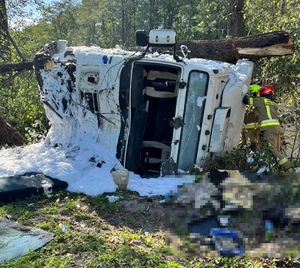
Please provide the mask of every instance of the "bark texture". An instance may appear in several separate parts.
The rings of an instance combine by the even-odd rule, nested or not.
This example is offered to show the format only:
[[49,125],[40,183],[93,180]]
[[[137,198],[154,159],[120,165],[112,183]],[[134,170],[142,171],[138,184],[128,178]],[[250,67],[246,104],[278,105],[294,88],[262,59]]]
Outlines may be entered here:
[[294,41],[289,33],[282,31],[274,32],[244,37],[237,38],[226,40],[222,39],[218,40],[188,40],[179,42],[177,50],[180,50],[180,45],[186,45],[191,52],[190,55],[191,58],[203,58],[230,62],[234,62],[240,58],[246,58],[253,60],[265,57],[280,56],[290,55],[294,53]]
[[28,62],[12,63],[4,64],[0,65],[0,73],[5,73],[15,71],[32,70],[33,68],[33,62],[29,61]]
[[7,12],[6,7],[5,0],[0,0],[0,60],[2,61],[6,61],[10,60],[11,56],[9,45],[10,45],[7,34],[8,32],[8,25]]
[[246,32],[245,30],[245,26],[243,14],[244,4],[244,0],[229,0],[228,2],[229,6],[228,8],[229,12],[227,24],[227,35],[233,37],[237,37],[244,36]]
[[0,117],[0,147],[5,146],[17,146],[21,145],[25,143],[25,140],[23,136],[14,128],[7,123],[4,119]]

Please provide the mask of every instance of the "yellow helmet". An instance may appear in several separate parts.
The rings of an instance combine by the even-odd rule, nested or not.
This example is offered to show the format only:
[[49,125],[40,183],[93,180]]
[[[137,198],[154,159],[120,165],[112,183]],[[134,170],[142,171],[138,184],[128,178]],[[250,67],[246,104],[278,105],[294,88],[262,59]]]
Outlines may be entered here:
[[261,88],[261,86],[257,84],[251,84],[249,87],[249,92],[252,94],[258,94]]

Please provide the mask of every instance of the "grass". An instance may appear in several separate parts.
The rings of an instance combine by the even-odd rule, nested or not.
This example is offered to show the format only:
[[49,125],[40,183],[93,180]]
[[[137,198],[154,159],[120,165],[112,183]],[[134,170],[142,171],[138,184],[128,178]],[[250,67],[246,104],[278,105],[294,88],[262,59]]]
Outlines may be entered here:
[[[96,197],[90,197],[80,194],[73,194],[64,191],[54,194],[50,199],[44,196],[34,197],[8,204],[3,204],[0,208],[0,217],[5,217],[17,221],[22,224],[37,227],[55,234],[54,239],[38,251],[31,252],[25,256],[0,265],[0,267],[79,267],[156,267],[164,268],[199,267],[279,267],[274,260],[251,259],[247,257],[239,258],[232,258],[208,257],[201,259],[192,254],[182,254],[173,250],[167,241],[167,234],[161,227],[161,223],[156,217],[143,215],[139,212],[126,213],[119,202],[109,203],[104,196]],[[188,251],[195,252],[197,246],[187,241],[183,242]],[[138,196],[121,193],[123,200],[129,200]]]

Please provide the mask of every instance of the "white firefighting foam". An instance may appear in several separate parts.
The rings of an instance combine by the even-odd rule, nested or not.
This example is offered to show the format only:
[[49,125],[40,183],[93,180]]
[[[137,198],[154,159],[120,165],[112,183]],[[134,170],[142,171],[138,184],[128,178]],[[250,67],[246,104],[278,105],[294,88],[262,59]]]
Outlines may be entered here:
[[[90,195],[97,195],[107,192],[113,192],[117,189],[113,181],[110,172],[112,168],[121,166],[115,155],[117,142],[119,131],[117,128],[110,128],[108,122],[105,127],[105,131],[98,127],[97,117],[82,105],[80,103],[78,95],[76,91],[70,92],[67,87],[67,83],[61,83],[69,79],[69,75],[64,68],[58,66],[46,71],[40,71],[44,81],[43,88],[42,99],[52,105],[58,106],[57,113],[45,105],[46,114],[50,122],[51,127],[45,140],[39,143],[24,147],[19,147],[0,150],[0,176],[20,175],[26,172],[40,172],[52,177],[66,181],[69,185],[68,190],[74,192],[80,192]],[[177,186],[184,183],[193,181],[192,176],[176,177],[166,177],[145,179],[130,172],[128,188],[133,191],[137,191],[141,196],[163,195],[171,191],[176,192]],[[61,104],[64,97],[68,104],[64,111]],[[119,67],[117,63],[113,74],[117,75]],[[56,76],[59,71],[60,75]]]
[[[117,189],[110,173],[112,168],[121,166],[115,155],[119,132],[120,115],[116,112],[107,116],[114,126],[104,119],[103,127],[98,129],[98,121],[95,115],[91,112],[80,102],[79,95],[76,90],[70,90],[66,81],[71,79],[66,69],[59,66],[41,72],[43,79],[42,99],[52,106],[56,107],[55,111],[45,104],[46,115],[49,119],[51,127],[45,140],[39,143],[28,146],[0,150],[0,176],[18,175],[27,172],[40,172],[52,177],[68,182],[68,190],[74,192],[80,192],[90,195],[97,195],[107,192],[113,192]],[[138,192],[141,196],[163,195],[171,191],[176,192],[178,185],[193,181],[193,176],[149,178],[145,179],[130,172],[128,189]],[[119,87],[116,83],[124,57],[129,58],[131,54],[110,52],[114,55],[110,67],[104,70],[107,74],[104,96],[109,100],[110,94],[119,94],[113,87]],[[103,54],[103,50],[90,48],[77,48],[74,52],[79,63],[99,62],[99,57]],[[196,60],[189,60],[189,64],[194,64],[198,61],[210,68],[231,68],[231,76],[234,72],[237,80],[246,80],[242,73],[235,72],[235,66],[223,63],[201,59]],[[117,111],[117,107],[114,106],[112,110]],[[62,106],[63,100],[66,105]]]

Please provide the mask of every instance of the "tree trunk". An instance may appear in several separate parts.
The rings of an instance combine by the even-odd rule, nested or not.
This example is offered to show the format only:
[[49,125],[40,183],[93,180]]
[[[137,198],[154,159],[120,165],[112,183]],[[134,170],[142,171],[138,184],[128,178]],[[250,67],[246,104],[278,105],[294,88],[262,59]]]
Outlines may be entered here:
[[154,19],[155,13],[155,0],[150,0],[149,3],[149,27],[150,29],[154,29],[155,28],[154,25],[155,17]]
[[2,31],[6,32],[8,31],[8,27],[7,12],[6,7],[5,0],[0,0],[0,26]]
[[0,117],[0,147],[8,145],[9,146],[13,146],[17,145],[17,146],[21,145],[25,143],[25,140],[21,134],[14,128],[7,123],[4,119]]
[[121,32],[122,46],[124,49],[126,41],[125,28],[126,27],[125,22],[125,1],[123,0],[121,2]]
[[[182,41],[177,44],[177,50],[180,51],[180,45],[186,45],[191,50],[190,57],[195,58],[202,58],[230,62],[234,62],[240,58],[246,58],[253,60],[266,57],[290,55],[294,53],[294,42],[289,33],[281,31],[282,32],[274,32],[227,40],[219,39],[221,40],[196,40]],[[0,73],[5,73],[13,71],[33,70],[33,62],[29,62],[25,62],[10,64],[4,64],[0,65]],[[136,49],[132,48],[130,49],[134,51]]]
[[286,32],[281,31],[279,32],[274,32],[239,38],[227,40],[222,39],[218,40],[196,40],[182,41],[178,43],[178,50],[181,45],[186,45],[191,50],[190,57],[195,58],[203,58],[230,62],[234,62],[240,58],[246,58],[253,60],[265,57],[290,55],[294,53],[294,41],[290,34]]
[[237,37],[244,36],[246,32],[245,30],[245,26],[243,14],[244,4],[244,0],[229,0],[229,15],[227,23],[227,35],[233,37]]
[[2,73],[6,73],[14,71],[32,70],[33,68],[33,62],[29,61],[27,62],[16,63],[12,63],[4,64],[0,65],[0,74]]
[[7,37],[8,29],[7,11],[6,8],[5,0],[0,0],[0,57],[3,61],[7,61],[10,60],[11,55],[9,47],[9,41]]

